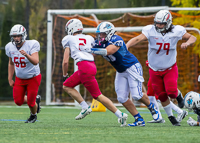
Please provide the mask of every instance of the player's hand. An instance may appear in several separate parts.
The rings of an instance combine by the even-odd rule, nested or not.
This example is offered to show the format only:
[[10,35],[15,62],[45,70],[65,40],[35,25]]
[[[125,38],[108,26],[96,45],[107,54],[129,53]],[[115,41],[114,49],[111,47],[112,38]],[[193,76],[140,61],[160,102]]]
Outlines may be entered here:
[[186,43],[182,43],[181,46],[182,49],[186,49],[189,45],[189,44],[185,42]]
[[14,81],[13,80],[9,80],[9,84],[12,88],[14,85]]
[[188,118],[187,123],[191,126],[197,126],[197,120],[196,122],[193,118],[189,117],[189,120]]
[[68,73],[65,77],[63,74],[63,83],[68,77],[69,79],[69,77]]
[[22,54],[22,55],[27,56],[27,53],[23,50],[18,51]]

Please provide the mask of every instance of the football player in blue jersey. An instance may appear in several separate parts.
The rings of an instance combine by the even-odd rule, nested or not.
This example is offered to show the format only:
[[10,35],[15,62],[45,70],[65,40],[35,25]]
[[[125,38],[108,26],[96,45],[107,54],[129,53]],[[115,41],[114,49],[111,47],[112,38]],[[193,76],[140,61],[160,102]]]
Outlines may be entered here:
[[131,92],[132,98],[137,101],[139,101],[143,103],[147,106],[151,113],[154,120],[160,120],[158,112],[155,106],[150,102],[148,97],[147,95],[142,93],[142,82],[144,82],[142,66],[141,65],[136,57],[128,51],[125,43],[121,37],[117,35],[115,35],[115,28],[113,24],[109,22],[102,22],[97,26],[97,30],[96,32],[97,36],[97,40],[95,42],[93,46],[93,48],[89,48],[85,47],[85,48],[81,50],[95,54],[100,55],[102,55],[116,70],[115,86],[115,90],[117,94],[117,98],[120,103],[134,116],[135,120],[136,121],[131,124],[127,124],[130,126],[145,126],[145,124],[144,120],[138,112],[135,106],[132,101],[128,98],[129,94],[129,92]]

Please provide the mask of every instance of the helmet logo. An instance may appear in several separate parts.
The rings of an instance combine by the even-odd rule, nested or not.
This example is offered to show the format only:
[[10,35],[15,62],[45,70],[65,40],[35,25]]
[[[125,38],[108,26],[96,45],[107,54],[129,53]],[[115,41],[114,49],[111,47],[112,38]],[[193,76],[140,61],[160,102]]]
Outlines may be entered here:
[[188,99],[187,102],[189,106],[192,105],[193,100],[192,99]]
[[71,22],[70,20],[68,24],[67,22],[67,25],[65,26],[67,26],[74,21],[72,19]]
[[109,24],[105,24],[107,25],[103,28],[106,29],[104,28],[110,29],[113,27]]

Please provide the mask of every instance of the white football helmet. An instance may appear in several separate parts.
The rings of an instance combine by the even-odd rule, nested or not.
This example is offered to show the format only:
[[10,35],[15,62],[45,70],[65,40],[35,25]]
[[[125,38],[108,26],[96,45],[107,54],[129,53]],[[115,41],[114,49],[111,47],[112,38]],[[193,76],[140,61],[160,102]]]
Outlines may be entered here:
[[[169,29],[172,23],[172,17],[171,13],[167,10],[161,10],[158,12],[157,13],[154,19],[154,24],[157,31],[158,32],[160,33],[161,32],[165,31]],[[156,24],[165,24],[164,28],[161,29],[156,26]]]
[[72,35],[76,32],[84,30],[83,29],[83,27],[82,22],[78,19],[71,19],[66,23],[65,30],[68,35]]
[[[10,34],[9,34],[11,38],[11,42],[16,44],[17,45],[22,43],[20,42],[24,42],[26,39],[27,35],[25,27],[19,24],[17,24],[13,26],[10,31]],[[17,42],[15,42],[13,36],[18,36],[21,35],[22,37],[21,41]]]
[[[97,38],[98,40],[102,42],[105,42],[110,40],[113,35],[114,35],[116,31],[115,32],[115,28],[113,24],[109,22],[101,22],[97,27],[97,32],[96,30]],[[102,39],[100,39],[100,33],[105,33],[106,35],[106,37]]]
[[196,92],[192,91],[189,92],[185,95],[184,100],[185,107],[189,109],[190,111],[195,108],[196,108],[200,109],[200,94]]

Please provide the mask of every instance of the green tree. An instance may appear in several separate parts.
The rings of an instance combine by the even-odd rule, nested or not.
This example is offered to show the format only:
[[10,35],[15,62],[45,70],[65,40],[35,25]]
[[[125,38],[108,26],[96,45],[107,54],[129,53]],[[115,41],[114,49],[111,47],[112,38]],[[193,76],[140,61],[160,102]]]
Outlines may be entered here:
[[[17,24],[21,24],[24,25],[25,23],[25,13],[23,4],[23,0],[17,0],[15,1],[9,1],[9,4],[6,6],[4,14],[3,26],[2,30],[1,39],[1,46],[4,47],[5,47],[8,42],[10,42],[10,39],[9,32],[13,25]],[[4,97],[3,99],[12,99],[12,88],[9,86],[8,81],[8,61],[9,59],[5,53],[5,50],[1,50],[0,53],[0,80],[1,78],[0,85],[0,96],[1,98]]]
[[[0,50],[0,82],[0,98],[4,97],[5,100],[5,97],[10,98],[12,98],[12,90],[8,83],[8,70],[7,72],[8,66],[8,58],[5,53],[5,50]],[[10,4],[8,5],[7,5],[5,9],[5,13],[3,23],[2,33],[1,38],[1,46],[4,47],[10,40],[9,33],[11,26],[12,28],[13,22],[13,16],[12,5]]]
[[[181,17],[174,18],[173,20],[173,24],[177,24],[182,25],[189,27],[192,27],[200,29],[200,11],[189,11],[183,10],[185,11],[178,11],[179,14],[183,14],[182,15]],[[171,0],[172,2],[172,6],[181,7],[200,7],[200,0]],[[194,47],[194,52],[200,55],[200,37],[198,33],[194,33],[194,36],[198,37],[197,38],[197,40]]]

